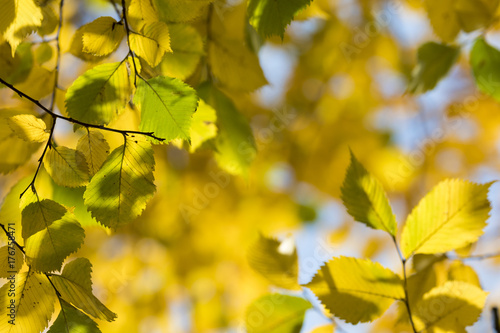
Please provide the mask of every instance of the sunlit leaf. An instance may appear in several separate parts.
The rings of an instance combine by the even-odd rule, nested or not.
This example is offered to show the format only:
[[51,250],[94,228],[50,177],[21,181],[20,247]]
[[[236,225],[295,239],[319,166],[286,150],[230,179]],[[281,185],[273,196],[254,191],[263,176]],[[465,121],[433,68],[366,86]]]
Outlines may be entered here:
[[90,182],[84,194],[85,203],[92,215],[102,224],[111,228],[117,228],[139,216],[145,208],[147,203],[154,195],[156,188],[153,173],[155,162],[151,145],[141,138],[134,136],[129,136],[123,145],[115,149],[108,157],[101,168],[94,176]]
[[44,167],[52,178],[58,185],[70,187],[78,187],[86,185],[89,180],[89,167],[88,167],[85,155],[80,151],[62,146],[57,147],[51,147],[46,153],[44,161]]
[[154,0],[155,3],[160,15],[160,18],[166,22],[185,22],[190,21],[199,17],[205,12],[210,4],[214,2],[214,0]]
[[101,167],[104,162],[109,154],[110,148],[102,133],[93,130],[89,130],[88,133],[81,137],[77,145],[77,151],[81,152],[86,159],[88,165],[89,173],[90,178],[94,176]]
[[147,62],[150,66],[154,67],[158,65],[167,51],[168,52],[172,52],[170,44],[170,38],[168,26],[162,22],[154,22],[145,24],[141,32],[134,33],[130,35],[130,49]]
[[84,52],[97,56],[105,56],[111,54],[117,49],[125,34],[125,30],[122,24],[120,24],[114,19],[107,16],[103,16],[87,24],[83,29],[82,40]]
[[[11,246],[4,246],[0,247],[0,278],[7,278],[13,275],[18,273],[21,269],[23,265],[24,261],[24,256],[21,250],[16,246],[12,242]],[[11,236],[15,236],[12,232]],[[9,244],[11,241],[9,238]]]
[[458,248],[475,241],[481,236],[490,212],[490,206],[487,197],[488,190],[491,184],[481,185],[461,180],[456,179],[442,181],[429,193],[423,198],[410,214],[402,233],[402,253],[407,258],[417,253],[442,253]]
[[470,32],[489,25],[492,21],[499,3],[499,0],[455,0],[453,3],[456,14],[457,12],[457,17],[462,29],[466,32]]
[[159,20],[159,16],[154,4],[153,0],[131,0],[129,6],[127,10],[127,17],[128,21],[135,31],[139,31],[147,24],[155,22]]
[[456,13],[454,7],[455,0],[444,0],[440,1],[424,0],[430,22],[436,35],[441,38],[444,42],[452,42],[458,34],[460,30],[460,24]]
[[500,101],[500,71],[498,66],[500,66],[500,51],[490,45],[482,38],[478,38],[474,44],[470,56],[470,62],[474,75],[477,87],[484,93],[493,97],[498,101]]
[[61,302],[61,310],[56,320],[47,333],[101,333],[96,323],[84,313],[78,310],[63,300]]
[[307,285],[331,313],[349,323],[368,322],[380,317],[394,301],[404,299],[403,283],[400,277],[390,270],[377,263],[367,260],[345,257],[338,257],[329,261],[321,268]]
[[20,138],[26,141],[31,142],[44,142],[48,140],[50,134],[46,127],[45,122],[41,119],[29,114],[22,114],[13,116],[8,119],[8,123],[12,131]]
[[277,294],[270,294],[260,298],[255,301],[247,308],[245,324],[248,333],[272,333],[299,332],[301,328],[304,319],[305,313],[311,307],[311,303],[302,298],[292,296]]
[[52,275],[51,279],[54,285],[65,301],[82,310],[95,318],[109,321],[113,321],[116,317],[116,314],[111,311],[98,300],[92,293],[92,282],[91,280],[92,266],[89,260],[85,258],[78,258],[65,265],[65,266],[61,275]]

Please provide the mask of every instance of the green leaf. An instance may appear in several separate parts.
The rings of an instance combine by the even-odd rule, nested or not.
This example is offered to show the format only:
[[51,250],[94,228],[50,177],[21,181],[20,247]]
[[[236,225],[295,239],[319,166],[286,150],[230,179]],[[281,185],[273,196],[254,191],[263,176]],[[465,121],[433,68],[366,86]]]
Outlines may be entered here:
[[[32,43],[21,43],[16,50],[14,57],[11,54],[11,47],[6,43],[0,44],[0,77],[10,84],[16,85],[21,82],[25,81],[34,65],[32,49]],[[5,86],[0,84],[0,88]]]
[[89,168],[84,154],[77,150],[68,148],[63,146],[51,147],[46,153],[44,160],[44,166],[45,168],[56,184],[69,187],[78,187],[87,185],[89,180]]
[[198,31],[192,26],[185,24],[170,24],[169,28],[172,52],[166,53],[159,67],[161,68],[161,72],[166,75],[184,80],[193,74],[205,52],[202,38]]
[[133,90],[133,79],[129,75],[130,70],[133,66],[129,60],[126,60],[118,63],[108,63],[97,66],[89,70],[75,80],[66,92],[66,102],[67,112],[69,116],[81,121],[93,124],[105,125],[110,122],[125,109],[127,103]]
[[459,281],[449,281],[444,284],[434,288],[424,295],[422,299],[413,310],[414,319],[416,327],[419,332],[423,330],[430,333],[453,332],[466,332],[465,327],[471,325],[476,322],[480,315],[486,301],[487,293],[482,290],[478,287],[468,283]]
[[39,45],[35,51],[35,57],[38,64],[41,65],[52,59],[53,54],[53,50],[51,45],[47,42],[44,42]]
[[449,46],[433,42],[428,42],[419,47],[418,52],[418,63],[413,72],[411,80],[409,84],[408,90],[413,93],[423,93],[434,88],[437,84],[449,71],[458,58],[461,50],[457,47]]
[[248,333],[285,333],[300,332],[306,311],[311,307],[311,303],[302,298],[279,294],[270,294],[262,297],[253,302],[247,309],[245,322]]
[[296,248],[291,240],[280,241],[260,235],[258,241],[251,246],[248,251],[248,260],[251,267],[271,282],[275,286],[287,289],[299,289],[298,280],[298,261]]
[[89,260],[85,258],[78,258],[65,265],[65,266],[61,275],[52,275],[51,278],[52,282],[64,300],[95,318],[109,321],[113,321],[116,317],[116,314],[111,311],[98,300],[92,293],[92,282],[91,280],[92,266]]
[[385,192],[382,186],[375,177],[368,173],[361,163],[359,163],[351,151],[351,163],[347,171],[341,191],[341,197],[348,212],[356,221],[366,224],[370,228],[383,230],[394,236],[396,235],[397,224],[393,213]]
[[124,27],[111,17],[106,16],[102,16],[84,26],[82,36],[83,51],[99,57],[102,56],[106,56],[114,52],[119,46],[124,36],[126,35]]
[[145,24],[141,32],[132,33],[129,37],[131,50],[138,56],[145,60],[151,67],[156,67],[161,61],[166,52],[172,52],[170,45],[170,38],[168,26],[163,22],[157,21],[159,22],[154,22]]
[[146,132],[153,132],[157,137],[164,138],[166,142],[179,138],[186,140],[190,139],[189,133],[193,114],[196,109],[198,101],[195,90],[180,80],[161,76],[150,79],[146,81],[142,80],[138,85],[137,91],[134,98],[134,103],[140,105],[141,113],[141,119],[140,130]]
[[[54,305],[57,299],[56,295],[46,276],[32,272],[19,274],[15,276],[15,281],[10,280],[0,288],[0,332],[5,333],[20,333],[43,332],[47,326],[54,310]],[[11,289],[16,290],[13,295]],[[14,287],[10,287],[13,281]]]
[[14,231],[14,236],[17,242],[21,245],[23,245],[21,229],[21,218],[20,199],[20,195],[28,186],[32,180],[32,176],[27,176],[19,181],[12,187],[3,200],[2,205],[0,209],[0,221],[8,230],[10,232]]
[[495,48],[491,46],[482,38],[478,38],[475,43],[471,51],[470,58],[470,62],[474,75],[476,83],[480,91],[493,97],[500,102],[500,52]]
[[[0,278],[7,278],[13,274],[17,274],[21,269],[23,265],[24,261],[24,256],[21,250],[16,246],[12,243],[11,247],[5,246],[0,247]],[[9,243],[11,242],[9,238]],[[8,226],[5,227],[8,228]]]
[[108,157],[101,168],[94,176],[90,182],[84,194],[85,203],[88,209],[101,224],[111,228],[117,228],[139,216],[145,208],[147,203],[154,195],[156,188],[153,174],[155,161],[151,144],[138,137],[131,135],[126,140],[124,144],[114,150]]
[[248,6],[248,14],[251,25],[264,37],[268,37],[274,35],[278,35],[283,39],[286,26],[291,22],[296,13],[310,4],[311,0],[250,0]]
[[465,32],[470,32],[485,27],[489,26],[492,22],[496,12],[499,2],[498,0],[455,0],[453,4],[459,22],[462,28]]
[[90,318],[85,314],[72,306],[68,303],[63,300],[61,302],[61,310],[56,320],[47,333],[101,333],[100,329],[99,329],[97,324]]
[[256,155],[257,150],[252,131],[247,121],[244,117],[236,108],[229,98],[211,84],[205,83],[198,88],[199,95],[204,101],[215,109],[217,113],[217,124],[219,129],[219,133],[216,139],[216,160],[221,167],[229,173],[247,175],[249,170],[250,165]]
[[190,131],[191,144],[190,148],[190,152],[194,152],[206,141],[213,138],[217,135],[217,129],[216,122],[217,118],[216,111],[209,105],[202,100],[200,100],[196,111],[192,119],[192,123]]
[[83,154],[87,162],[90,177],[93,177],[99,170],[109,154],[110,150],[109,144],[108,144],[103,135],[99,131],[89,130],[88,133],[81,137],[77,145],[77,151]]
[[360,259],[345,257],[338,257],[329,261],[321,268],[307,285],[331,313],[349,323],[368,322],[380,317],[395,300],[403,300],[405,295],[401,278],[392,271],[366,259]]
[[65,258],[72,253],[77,251],[83,243],[85,232],[73,215],[69,212],[61,205],[51,200],[45,199],[40,201],[36,201],[29,204],[22,210],[22,232],[25,243],[25,249],[26,259],[33,269],[42,272],[50,272],[60,269]]
[[403,255],[407,258],[417,253],[431,254],[436,253],[443,253],[466,245],[477,240],[483,233],[483,229],[489,216],[490,206],[487,195],[491,183],[483,185],[457,179],[442,181],[429,193],[425,196],[413,210],[409,216],[403,230],[401,244]]

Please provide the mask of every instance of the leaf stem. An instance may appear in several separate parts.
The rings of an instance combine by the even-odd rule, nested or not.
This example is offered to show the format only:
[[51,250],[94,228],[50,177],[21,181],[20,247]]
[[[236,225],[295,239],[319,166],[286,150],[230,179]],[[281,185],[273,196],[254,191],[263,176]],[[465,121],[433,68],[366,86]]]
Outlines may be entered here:
[[24,255],[25,255],[25,251],[23,246],[16,242],[13,236],[8,232],[5,226],[5,225],[0,223],[0,227],[2,228],[5,233],[5,234],[10,241],[21,250]]
[[417,333],[413,319],[411,309],[409,302],[408,285],[407,280],[406,267],[407,259],[403,256],[396,239],[393,235],[392,238],[402,264],[404,289],[405,297],[403,301],[405,304],[408,314],[410,323],[414,333]]

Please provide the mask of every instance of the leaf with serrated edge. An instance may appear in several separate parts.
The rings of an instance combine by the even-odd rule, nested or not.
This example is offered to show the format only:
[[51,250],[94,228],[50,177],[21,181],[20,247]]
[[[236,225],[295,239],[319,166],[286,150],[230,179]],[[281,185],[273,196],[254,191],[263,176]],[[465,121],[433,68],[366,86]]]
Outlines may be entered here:
[[77,78],[68,89],[66,95],[66,105],[68,115],[78,120],[89,123],[102,125],[107,124],[118,116],[125,108],[130,99],[130,96],[133,90],[133,81],[129,75],[132,64],[127,60],[117,63],[107,63],[96,66]]
[[153,173],[155,163],[151,144],[136,136],[132,135],[127,137],[125,144],[117,148],[108,156],[102,167],[94,176],[90,182],[84,194],[85,206],[101,224],[111,228],[116,228],[131,221],[140,215],[145,208],[147,203],[154,195],[156,188]]
[[170,45],[170,37],[168,27],[164,22],[153,22],[144,25],[141,33],[136,33],[130,34],[130,48],[135,54],[146,61],[151,67],[155,67],[159,64],[166,52],[172,52]]
[[392,271],[367,259],[361,259],[345,257],[339,257],[328,261],[316,274],[310,283],[305,286],[312,290],[319,299],[332,314],[352,324],[372,321],[381,316],[395,300],[401,300],[405,298],[402,279]]
[[152,23],[159,20],[159,16],[154,4],[152,0],[131,0],[129,6],[127,10],[127,19],[128,21],[135,31],[140,31],[144,26],[146,24]]
[[90,318],[85,314],[63,300],[61,300],[61,310],[56,320],[47,333],[101,333],[100,329],[99,329],[97,324]]
[[89,173],[90,177],[93,177],[101,167],[104,162],[109,154],[110,150],[109,145],[102,134],[98,131],[88,130],[90,131],[79,139],[77,146],[77,151],[81,152],[85,157],[87,161],[89,169]]
[[487,196],[488,190],[492,183],[482,185],[458,179],[449,179],[440,183],[427,194],[411,212],[403,229],[401,240],[401,247],[403,255],[407,258],[417,253],[443,253],[466,245],[477,240],[483,233],[483,229],[489,216],[490,206]]
[[[0,288],[0,318],[0,332],[5,333],[12,333],[43,332],[48,325],[54,310],[54,305],[57,299],[54,289],[50,284],[46,276],[32,272],[16,275],[15,280],[15,295],[9,295],[11,287],[11,281],[9,281]],[[11,316],[11,309],[6,307],[11,304],[13,304],[15,314]],[[14,321],[9,323],[10,319]]]
[[13,274],[17,274],[21,269],[24,263],[24,256],[21,250],[17,246],[13,245],[11,247],[7,246],[0,247],[0,278],[7,278]]
[[430,333],[443,333],[454,332],[452,333],[466,332],[465,327],[471,325],[476,322],[480,315],[486,301],[487,293],[482,290],[478,287],[468,283],[460,281],[449,281],[442,285],[435,287],[423,296],[423,298],[412,311],[416,328],[419,332],[423,330]]
[[85,258],[78,258],[65,265],[65,266],[61,275],[52,275],[51,279],[54,285],[64,300],[87,313],[95,318],[109,321],[113,321],[116,317],[116,314],[111,311],[98,300],[92,293],[92,282],[91,280],[92,266],[89,260]]
[[341,198],[349,214],[357,221],[365,224],[370,228],[383,230],[395,237],[397,224],[393,213],[385,192],[382,186],[376,178],[371,175],[355,157],[351,151],[351,163],[347,171],[346,176],[341,189]]
[[25,114],[10,117],[8,120],[9,125],[13,132],[20,138],[26,141],[31,142],[45,142],[49,137],[50,133],[46,129],[46,124],[42,119],[38,118],[33,115]]
[[[260,235],[258,241],[251,246],[248,251],[248,260],[251,267],[271,282],[275,286],[288,289],[298,289],[298,263],[297,252],[292,240],[288,239],[283,242]],[[288,249],[283,247],[290,244]]]
[[165,143],[178,138],[189,140],[189,136],[192,118],[198,103],[198,99],[195,90],[180,80],[168,77],[160,76],[139,83],[134,99],[134,103],[140,106],[141,112],[141,119],[140,130],[144,132],[152,132],[158,137],[165,139]]
[[111,54],[117,49],[126,33],[124,27],[111,17],[103,16],[87,24],[83,30],[82,40],[84,52],[89,53],[95,56],[105,56]]
[[72,187],[78,187],[87,185],[89,178],[89,170],[85,156],[80,151],[62,146],[50,148],[47,152],[44,159],[44,166],[47,171],[54,181],[56,183],[61,186]]
[[[248,333],[272,333],[299,332],[304,320],[305,312],[312,307],[310,302],[302,298],[280,294],[269,294],[257,299],[247,307],[245,324]],[[273,309],[263,316],[263,309]]]
[[31,266],[34,269],[41,272],[50,272],[60,269],[65,258],[72,253],[77,251],[83,243],[85,235],[84,230],[76,220],[72,213],[68,212],[63,206],[49,199],[45,199],[40,201],[36,201],[29,204],[22,210],[22,232],[25,243],[25,250],[26,260]]

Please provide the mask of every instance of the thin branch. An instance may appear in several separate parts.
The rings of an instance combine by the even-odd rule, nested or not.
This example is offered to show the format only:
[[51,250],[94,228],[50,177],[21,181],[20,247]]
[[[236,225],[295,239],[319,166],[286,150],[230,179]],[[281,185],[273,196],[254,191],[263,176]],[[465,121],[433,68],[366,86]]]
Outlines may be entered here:
[[10,241],[21,250],[23,254],[25,254],[24,247],[19,244],[14,238],[7,230],[5,226],[5,225],[0,223],[0,227],[2,228],[5,233],[5,234]]
[[136,80],[139,75],[135,61],[135,56],[130,46],[130,35],[131,31],[129,26],[128,23],[126,11],[126,7],[125,0],[122,0],[122,15],[124,23],[125,31],[126,29],[127,44],[129,49],[129,53],[132,58],[132,61],[135,75],[134,76],[134,86],[137,86],[137,80]]
[[410,306],[409,302],[408,287],[407,279],[406,268],[407,259],[404,258],[397,242],[396,238],[393,236],[392,238],[397,251],[399,256],[402,263],[403,275],[404,281],[404,289],[405,297],[403,301],[405,304],[408,314],[410,323],[412,327],[414,333],[417,333],[417,331],[414,323]]
[[491,309],[493,318],[493,326],[496,333],[500,333],[500,321],[499,317],[498,306],[497,308],[496,306]]
[[122,134],[122,135],[126,136],[129,134],[136,134],[145,136],[150,137],[156,140],[160,141],[164,141],[166,139],[162,138],[156,137],[153,132],[146,132],[127,130],[120,130],[103,126],[104,125],[96,125],[83,122],[70,117],[66,117],[55,113],[47,108],[38,101],[24,93],[8,83],[0,77],[0,82],[18,94],[19,96],[27,99],[39,107],[44,111],[49,114],[54,118],[58,118],[76,124],[80,125],[86,128],[93,128]]

